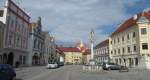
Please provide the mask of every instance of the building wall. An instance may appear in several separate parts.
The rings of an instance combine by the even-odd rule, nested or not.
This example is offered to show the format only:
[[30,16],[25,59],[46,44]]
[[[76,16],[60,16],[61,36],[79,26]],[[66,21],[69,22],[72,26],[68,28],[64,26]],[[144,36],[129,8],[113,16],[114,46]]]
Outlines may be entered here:
[[86,54],[84,55],[83,56],[83,64],[88,64],[91,58],[91,55],[90,54]]
[[[111,39],[111,49],[110,49],[112,57],[111,55],[111,57],[113,62],[123,65],[125,65],[129,67],[134,67],[145,68],[149,68],[150,70],[150,47],[149,49],[150,43],[150,27],[149,20],[144,17],[142,12],[142,16],[138,18],[139,19],[135,22],[138,23],[129,27],[129,28],[115,34],[110,37]],[[143,28],[145,28],[143,34]]]
[[54,37],[53,37],[47,32],[45,32],[45,37],[44,41],[45,39],[44,45],[44,49],[45,47],[44,51],[45,49],[44,54],[45,64],[47,64],[49,62],[57,62],[59,59],[59,55],[60,54],[56,53],[56,46],[55,42]]
[[[139,67],[143,67],[148,68],[150,69],[150,25],[148,20],[146,18],[144,23],[139,22],[141,21],[136,22],[138,23],[139,37],[139,48],[140,52],[139,59],[140,60],[139,65],[140,63]],[[142,47],[145,42],[148,46],[148,48],[147,49],[143,49],[143,47]],[[142,34],[141,29],[144,28],[146,29],[146,34]]]
[[83,57],[81,52],[64,52],[65,56],[65,64],[82,64],[82,61]]
[[[112,49],[111,51],[113,52],[111,52],[113,59],[114,62],[122,65],[126,65],[132,67],[136,66],[138,64],[134,64],[136,63],[135,61],[138,57],[139,52],[138,41],[138,35],[139,31],[138,33],[138,27],[136,26],[132,26],[134,27],[129,28],[126,30],[122,32],[112,36],[111,38],[112,40]],[[133,37],[133,34],[135,34],[135,37]]]
[[[30,17],[21,9],[13,2],[10,0],[6,0],[6,4],[5,5],[3,17],[2,16],[0,21],[2,21],[6,26],[5,25],[4,36],[4,40],[3,45],[4,47],[3,54],[7,54],[7,58],[2,58],[5,59],[6,59],[6,63],[10,64],[14,66],[15,66],[16,62],[20,62],[20,65],[25,65],[26,63],[26,61],[23,61],[26,60],[26,55],[28,54],[28,49],[27,49],[29,33],[28,29],[29,27]],[[22,60],[22,57],[18,58],[19,57],[15,58],[17,56],[23,56],[25,55]],[[22,62],[25,62],[25,64],[22,64]],[[16,54],[19,53],[21,54]]]
[[105,40],[96,45],[96,47],[94,49],[95,54],[94,55],[95,60],[99,63],[105,62],[109,62],[109,39]]
[[45,51],[44,47],[45,49],[44,43],[45,45],[44,41],[45,39],[43,38],[45,38],[43,33],[42,30],[41,18],[39,17],[37,21],[30,24],[30,33],[29,38],[30,36],[29,41],[30,42],[29,45],[30,49],[28,49],[29,51],[29,56],[28,54],[29,60],[28,58],[28,63],[29,67],[31,65],[44,65],[45,63],[44,55],[45,57],[44,53]]
[[4,32],[3,34],[4,30],[4,25],[1,21],[0,23],[0,63],[3,63],[3,54],[2,56],[3,52],[2,54],[3,48],[3,38]]

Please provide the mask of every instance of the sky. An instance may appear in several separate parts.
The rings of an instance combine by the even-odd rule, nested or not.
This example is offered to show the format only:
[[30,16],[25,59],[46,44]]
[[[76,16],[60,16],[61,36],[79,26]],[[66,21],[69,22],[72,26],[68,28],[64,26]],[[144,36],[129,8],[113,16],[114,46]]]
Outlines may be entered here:
[[[35,21],[40,15],[42,18],[43,31],[48,31],[53,35],[55,36],[57,42],[68,42],[66,43],[73,42],[82,41],[88,44],[89,42],[89,34],[91,29],[94,29],[96,41],[96,43],[98,43],[107,38],[118,26],[120,24],[124,21],[138,13],[146,9],[148,10],[150,6],[150,0],[14,0],[15,2],[25,9],[25,10],[31,17],[31,21]],[[0,0],[0,5],[3,1],[5,0]]]

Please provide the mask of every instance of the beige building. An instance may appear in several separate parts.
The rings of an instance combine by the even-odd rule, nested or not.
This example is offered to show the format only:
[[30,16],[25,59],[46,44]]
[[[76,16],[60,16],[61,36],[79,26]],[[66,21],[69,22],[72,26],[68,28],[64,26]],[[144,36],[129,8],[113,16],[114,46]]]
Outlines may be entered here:
[[130,18],[124,22],[120,25],[119,26],[116,30],[116,31],[111,34],[110,39],[110,58],[115,62],[119,64],[125,65],[129,67],[149,68],[150,70],[150,12],[146,11],[148,12],[142,12]]
[[84,53],[83,51],[83,64],[88,64],[91,58],[91,53],[90,49],[86,49]]
[[59,50],[63,51],[63,52],[65,56],[65,64],[82,64],[83,62],[82,63],[83,55],[82,53],[78,48],[74,47],[59,47]]
[[105,62],[109,62],[109,39],[107,39],[103,41],[98,44],[94,47],[94,59],[99,63]]

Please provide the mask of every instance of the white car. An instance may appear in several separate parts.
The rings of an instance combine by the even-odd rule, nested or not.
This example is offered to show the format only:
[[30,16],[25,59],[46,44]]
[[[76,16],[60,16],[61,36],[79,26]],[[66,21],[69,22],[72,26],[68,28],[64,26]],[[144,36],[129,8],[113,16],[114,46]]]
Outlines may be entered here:
[[48,63],[46,67],[48,69],[54,69],[58,67],[58,64],[54,62],[55,63]]

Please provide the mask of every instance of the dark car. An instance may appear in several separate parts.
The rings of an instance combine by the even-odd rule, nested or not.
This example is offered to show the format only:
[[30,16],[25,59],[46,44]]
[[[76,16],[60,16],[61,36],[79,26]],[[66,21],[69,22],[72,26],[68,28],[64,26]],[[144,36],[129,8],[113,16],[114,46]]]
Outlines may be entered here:
[[0,80],[15,80],[16,76],[16,73],[12,66],[11,66],[7,64],[0,64]]
[[117,64],[113,63],[103,63],[102,66],[103,69],[106,70],[120,70],[121,68],[121,66]]
[[64,66],[64,62],[58,62],[58,66],[61,67],[59,66]]

